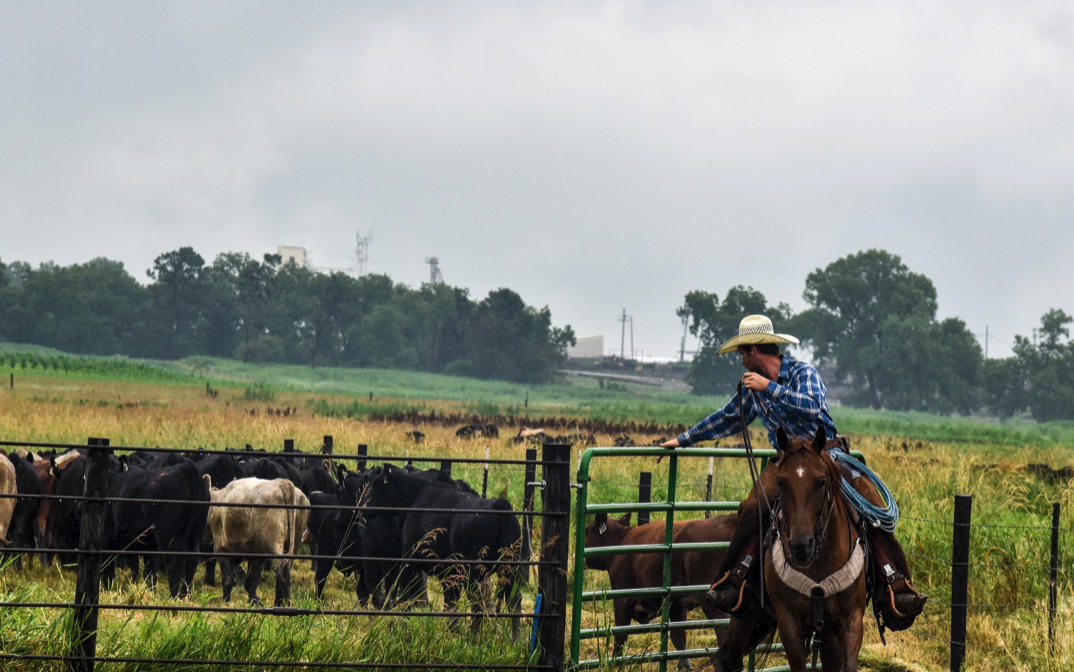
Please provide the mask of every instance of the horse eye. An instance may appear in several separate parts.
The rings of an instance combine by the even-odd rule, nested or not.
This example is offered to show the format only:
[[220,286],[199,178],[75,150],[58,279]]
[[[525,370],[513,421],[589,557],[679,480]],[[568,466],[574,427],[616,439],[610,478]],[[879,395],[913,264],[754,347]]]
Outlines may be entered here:
[[778,478],[780,479],[777,479],[777,486],[781,489],[785,489],[786,487],[786,480],[782,478]]
[[827,479],[825,478],[820,478],[816,480],[816,488],[819,489],[825,487],[827,483]]

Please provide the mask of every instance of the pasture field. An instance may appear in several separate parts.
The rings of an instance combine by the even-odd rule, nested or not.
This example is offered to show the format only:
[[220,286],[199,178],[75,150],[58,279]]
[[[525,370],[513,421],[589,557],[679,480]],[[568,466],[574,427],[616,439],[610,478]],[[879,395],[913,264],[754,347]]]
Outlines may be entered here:
[[[872,670],[947,669],[952,500],[955,493],[974,494],[974,525],[972,534],[970,604],[991,606],[970,610],[968,670],[1068,670],[1074,661],[1073,564],[1074,490],[1071,483],[1025,467],[1044,463],[1055,469],[1074,463],[1074,451],[1062,428],[836,410],[836,420],[898,497],[903,516],[898,533],[911,558],[916,585],[934,600],[911,632],[889,633],[887,647],[867,620],[861,667]],[[192,377],[181,370],[166,381],[142,380],[134,373],[113,378],[15,367],[15,390],[0,389],[0,433],[5,439],[81,443],[91,436],[108,437],[113,445],[219,449],[246,445],[278,450],[289,437],[304,451],[318,451],[323,435],[334,435],[336,453],[354,453],[358,443],[369,444],[371,454],[476,458],[489,446],[493,458],[520,458],[524,451],[505,435],[497,440],[454,438],[454,427],[420,427],[314,414],[320,400],[330,407],[362,403],[373,390],[375,405],[455,412],[513,409],[518,415],[622,418],[691,423],[709,413],[718,401],[665,397],[650,388],[563,385],[558,392],[529,387],[529,408],[519,402],[527,388],[504,383],[425,379],[419,374],[364,372],[382,378],[380,388],[366,389],[373,377],[316,384],[307,377],[343,376],[339,371],[270,366],[262,375],[235,363],[220,363]],[[526,662],[529,638],[511,645],[506,623],[488,619],[475,642],[453,632],[443,619],[231,616],[102,611],[98,655],[390,662]],[[62,611],[0,609],[0,651],[31,653],[65,653]],[[610,459],[595,460],[589,502],[636,501],[638,472],[653,472],[654,500],[663,496],[667,467],[648,458]],[[28,570],[0,569],[0,600],[68,602],[74,594],[74,573],[34,563]],[[1048,526],[1053,501],[1063,506],[1057,652],[1049,656],[1046,639],[1049,538]],[[165,579],[153,593],[121,570],[114,590],[102,592],[102,601],[135,604],[169,602]],[[740,499],[749,485],[746,466],[737,462],[716,465],[716,499]],[[520,508],[523,470],[496,466],[489,474],[489,495],[506,492],[515,507]],[[683,463],[679,488],[682,499],[703,499],[707,465]],[[328,581],[327,608],[355,608],[353,581],[334,573]],[[294,573],[294,605],[315,608],[309,562],[298,561]],[[220,605],[220,589],[203,586],[200,572],[191,603]],[[585,608],[585,627],[611,623],[609,606]],[[481,466],[456,464],[452,473],[481,488]],[[631,636],[628,653],[657,649],[657,636]],[[586,571],[586,590],[607,586],[606,575]],[[711,632],[691,632],[690,647],[712,646]],[[583,657],[594,657],[606,643],[591,639],[583,645]],[[525,590],[523,610],[532,610],[535,576]],[[406,434],[414,428],[427,433],[426,442],[416,445]],[[298,409],[287,416],[265,412],[269,409]],[[39,662],[4,669],[43,669]],[[235,595],[236,607],[246,599],[240,586]],[[206,395],[206,374],[217,395]],[[297,369],[273,377],[275,368]],[[613,437],[597,435],[603,446]]]

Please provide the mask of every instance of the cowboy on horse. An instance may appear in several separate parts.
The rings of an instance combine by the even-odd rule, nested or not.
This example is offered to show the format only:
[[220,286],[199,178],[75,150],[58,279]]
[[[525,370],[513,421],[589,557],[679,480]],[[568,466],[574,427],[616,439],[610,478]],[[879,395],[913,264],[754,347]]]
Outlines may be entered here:
[[[737,350],[747,371],[741,380],[738,392],[726,405],[678,437],[660,445],[667,448],[684,447],[746,431],[746,426],[760,415],[772,445],[781,450],[788,437],[813,440],[817,435],[826,437],[824,449],[835,458],[842,477],[859,497],[845,498],[850,508],[869,519],[864,509],[882,510],[886,505],[873,483],[861,470],[864,466],[836,453],[849,453],[849,441],[838,434],[826,402],[826,389],[816,369],[807,363],[792,360],[780,353],[779,345],[800,343],[795,337],[775,332],[770,318],[753,314],[741,320],[739,333],[719,346],[719,355]],[[763,511],[759,502],[772,500],[781,490],[777,481],[778,465],[772,461],[758,476],[753,488],[738,508],[739,523],[707,599],[723,610],[743,618],[750,607],[760,579],[762,550],[761,528],[769,530],[768,511]],[[893,533],[876,524],[864,526],[870,552],[873,600],[879,627],[894,630],[906,630],[923,610],[927,597],[914,589],[905,555]]]

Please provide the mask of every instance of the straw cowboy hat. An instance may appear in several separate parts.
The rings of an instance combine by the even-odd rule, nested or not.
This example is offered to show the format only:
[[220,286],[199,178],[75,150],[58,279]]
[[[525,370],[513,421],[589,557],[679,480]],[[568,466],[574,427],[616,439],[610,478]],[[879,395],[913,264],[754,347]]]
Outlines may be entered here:
[[740,345],[771,344],[798,344],[799,340],[793,336],[786,334],[778,334],[774,332],[773,324],[769,318],[763,315],[751,315],[744,318],[740,323],[738,335],[731,337],[720,346],[717,353],[723,354],[735,351]]

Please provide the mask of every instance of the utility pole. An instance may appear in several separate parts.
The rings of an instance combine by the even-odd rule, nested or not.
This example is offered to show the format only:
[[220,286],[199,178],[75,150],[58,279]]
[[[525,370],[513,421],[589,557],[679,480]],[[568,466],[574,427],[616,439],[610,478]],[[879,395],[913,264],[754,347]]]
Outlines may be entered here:
[[632,360],[636,360],[635,352],[633,334],[633,316],[630,316],[630,324],[631,346]]
[[684,363],[685,345],[687,334],[688,320],[688,316],[683,315],[683,322],[684,332],[682,337],[680,353],[680,363]]
[[625,307],[624,306],[622,317],[619,319],[622,323],[621,338],[621,359],[625,359],[625,333],[627,318]]

